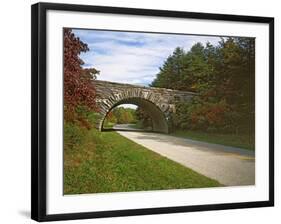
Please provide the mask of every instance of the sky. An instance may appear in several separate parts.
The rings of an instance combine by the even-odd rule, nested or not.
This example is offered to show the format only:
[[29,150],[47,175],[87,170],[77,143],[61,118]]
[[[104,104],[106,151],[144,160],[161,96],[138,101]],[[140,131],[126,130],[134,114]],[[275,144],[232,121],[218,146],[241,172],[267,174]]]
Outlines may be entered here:
[[160,68],[168,56],[171,55],[176,47],[181,47],[187,51],[196,43],[201,42],[204,46],[207,42],[216,45],[220,39],[219,37],[171,34],[142,33],[138,32],[103,31],[97,30],[73,29],[73,32],[85,43],[87,43],[90,50],[86,53],[82,53],[80,56],[85,63],[83,67],[93,67],[100,71],[100,73],[97,77],[97,79],[102,80],[123,83],[133,84],[147,86],[154,80]]

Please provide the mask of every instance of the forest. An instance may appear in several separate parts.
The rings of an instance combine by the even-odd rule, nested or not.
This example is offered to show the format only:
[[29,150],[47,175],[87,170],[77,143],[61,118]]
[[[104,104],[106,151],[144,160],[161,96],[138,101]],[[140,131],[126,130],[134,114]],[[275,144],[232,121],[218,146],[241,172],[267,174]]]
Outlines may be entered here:
[[117,107],[110,111],[107,116],[104,123],[104,127],[108,127],[109,128],[113,127],[113,125],[118,124],[134,124],[137,122],[136,111],[136,110],[131,108],[127,108],[120,106],[121,107]]
[[[253,138],[255,121],[255,38],[232,37],[221,39],[217,46],[207,43],[205,47],[200,43],[194,44],[188,52],[178,46],[171,55],[165,61],[156,77],[150,86],[155,87],[166,88],[178,90],[191,91],[199,94],[189,102],[176,104],[176,113],[172,118],[173,129],[190,130],[198,130],[206,132],[217,133],[247,134]],[[149,118],[139,107],[138,118],[146,123]]]
[[[196,43],[187,51],[179,47],[175,48],[162,64],[156,77],[150,85],[151,87],[166,88],[170,89],[196,92],[197,96],[193,97],[190,102],[180,103],[176,103],[176,113],[173,114],[171,120],[171,131],[176,133],[180,131],[197,131],[209,134],[217,133],[243,136],[250,145],[250,149],[254,147],[255,114],[255,39],[243,37],[222,37],[217,45]],[[83,68],[84,63],[79,54],[89,51],[88,46],[72,33],[71,29],[64,29],[64,119],[65,127],[76,125],[89,129],[94,128],[95,117],[98,113],[98,109],[95,102],[95,88],[91,81],[99,76],[99,71],[95,68]],[[117,107],[108,114],[105,124],[112,127],[114,124],[135,123],[140,127],[147,127],[151,126],[151,120],[148,114],[141,108],[134,109]]]

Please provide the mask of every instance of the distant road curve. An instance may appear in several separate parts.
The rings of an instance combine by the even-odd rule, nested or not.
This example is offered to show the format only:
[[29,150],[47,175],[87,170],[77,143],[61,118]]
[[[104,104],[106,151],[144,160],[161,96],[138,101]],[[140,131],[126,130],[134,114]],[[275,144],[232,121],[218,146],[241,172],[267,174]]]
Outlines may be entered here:
[[121,130],[136,131],[145,131],[144,129],[138,128],[133,127],[135,128],[130,127],[133,125],[129,124],[117,124],[115,125],[114,125],[112,129],[117,130]]

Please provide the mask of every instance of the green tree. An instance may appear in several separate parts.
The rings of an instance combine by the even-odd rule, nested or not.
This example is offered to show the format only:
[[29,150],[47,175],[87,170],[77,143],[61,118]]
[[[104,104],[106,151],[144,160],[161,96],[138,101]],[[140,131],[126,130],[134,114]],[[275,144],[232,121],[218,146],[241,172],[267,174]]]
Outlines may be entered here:
[[157,78],[151,83],[151,86],[156,87],[166,88],[173,89],[179,85],[181,80],[181,74],[184,67],[184,64],[183,66],[185,51],[181,48],[177,47],[174,51],[172,55],[170,55],[164,63],[163,67],[160,68],[160,72],[157,74]]
[[198,96],[193,98],[192,102],[184,103],[180,103],[176,106],[177,111],[173,119],[175,126],[186,129],[213,130],[211,131],[246,132],[253,133],[254,127],[255,87],[255,38],[248,38],[237,37],[233,38],[222,38],[216,47],[209,43],[204,46],[200,43],[193,45],[189,51],[185,52],[180,48],[176,48],[172,55],[167,58],[156,77],[151,86],[198,92]]

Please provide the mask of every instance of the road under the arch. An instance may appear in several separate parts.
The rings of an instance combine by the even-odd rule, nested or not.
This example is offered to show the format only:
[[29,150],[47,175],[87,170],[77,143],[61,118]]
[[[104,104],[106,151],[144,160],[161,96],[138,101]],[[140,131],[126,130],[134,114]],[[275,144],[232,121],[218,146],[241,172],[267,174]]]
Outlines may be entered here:
[[123,104],[132,104],[138,106],[144,110],[151,118],[152,122],[152,130],[156,132],[165,133],[169,133],[168,123],[164,114],[156,105],[149,101],[141,98],[127,98],[129,99],[125,99],[121,100],[112,107],[109,111],[111,111],[116,107]]
[[196,141],[184,138],[175,137],[165,134],[149,132],[140,132],[132,130],[126,132],[123,125],[124,131],[116,131],[121,135],[153,151],[174,161],[194,170],[195,171],[218,181],[222,184],[228,186],[255,185],[255,154],[253,151],[232,147]]

